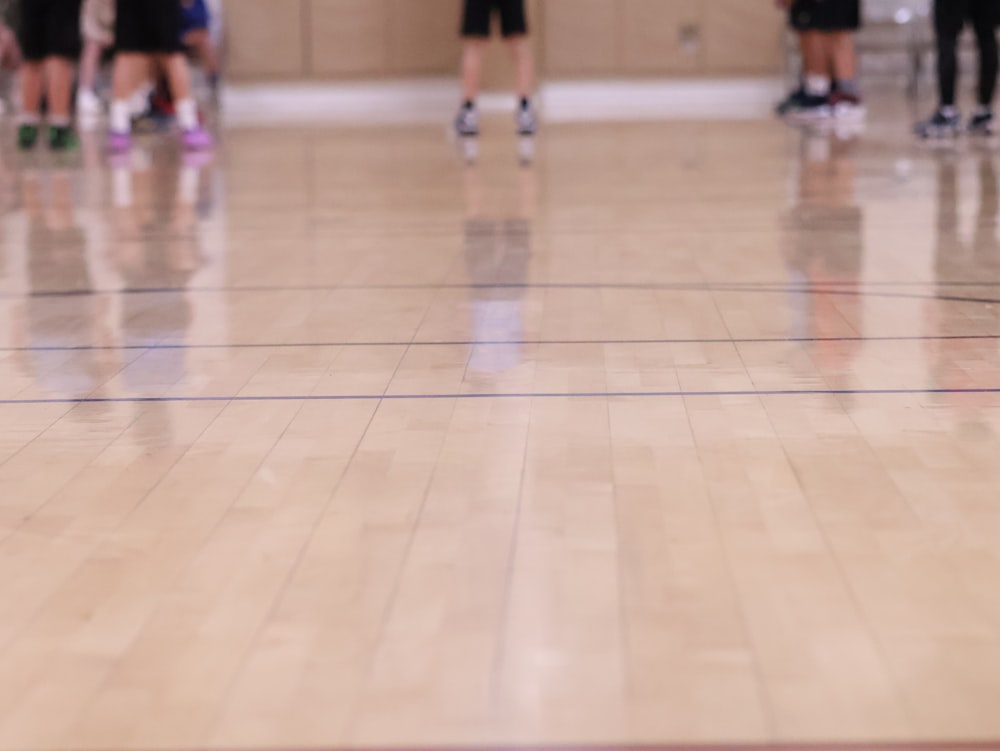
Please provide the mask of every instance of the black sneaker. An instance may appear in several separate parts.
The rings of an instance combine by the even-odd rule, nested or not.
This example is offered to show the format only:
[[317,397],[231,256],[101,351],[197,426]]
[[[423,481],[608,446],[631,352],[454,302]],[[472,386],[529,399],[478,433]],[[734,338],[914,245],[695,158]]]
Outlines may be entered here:
[[40,133],[40,129],[38,125],[34,124],[22,124],[18,129],[17,142],[20,149],[25,151],[33,149],[36,145],[38,141]]
[[989,137],[995,135],[997,131],[994,115],[992,111],[979,111],[970,118],[967,127],[968,132],[973,135]]
[[776,105],[775,112],[778,116],[784,116],[788,114],[793,110],[801,106],[806,96],[805,87],[801,87],[789,93],[787,97]]
[[813,95],[803,92],[794,105],[785,112],[785,116],[791,119],[806,120],[815,120],[833,117],[833,108],[830,96]]
[[79,142],[75,132],[71,126],[51,126],[49,129],[49,146],[52,151],[63,152],[73,150],[78,147]]
[[930,118],[917,124],[914,129],[915,135],[924,140],[957,138],[961,131],[961,116],[956,112],[949,114],[939,109]]

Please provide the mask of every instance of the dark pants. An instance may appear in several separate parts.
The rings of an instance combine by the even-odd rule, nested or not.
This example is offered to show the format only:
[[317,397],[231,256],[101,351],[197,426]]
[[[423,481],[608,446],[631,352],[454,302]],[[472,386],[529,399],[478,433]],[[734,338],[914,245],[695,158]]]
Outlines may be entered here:
[[937,39],[939,90],[941,106],[955,106],[958,75],[958,43],[960,35],[967,22],[971,22],[976,36],[980,54],[980,63],[978,97],[980,105],[988,106],[993,103],[1000,66],[996,33],[997,26],[1000,21],[1000,4],[995,0],[935,0],[935,27]]

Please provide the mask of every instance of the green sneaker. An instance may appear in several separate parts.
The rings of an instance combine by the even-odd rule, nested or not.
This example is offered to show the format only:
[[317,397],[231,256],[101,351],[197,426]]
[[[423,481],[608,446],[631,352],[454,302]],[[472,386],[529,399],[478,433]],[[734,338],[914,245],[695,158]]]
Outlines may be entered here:
[[49,130],[49,146],[52,151],[63,152],[73,150],[77,148],[79,144],[78,138],[72,127],[68,126],[51,126]]
[[26,151],[34,148],[37,143],[40,133],[39,125],[33,124],[22,124],[18,129],[17,143],[19,148]]

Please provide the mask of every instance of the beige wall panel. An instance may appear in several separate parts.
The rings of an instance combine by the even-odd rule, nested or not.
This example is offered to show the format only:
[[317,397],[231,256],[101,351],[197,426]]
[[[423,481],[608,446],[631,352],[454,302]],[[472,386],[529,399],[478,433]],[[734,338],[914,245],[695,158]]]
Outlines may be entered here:
[[311,6],[309,21],[311,68],[312,74],[319,77],[379,76],[385,74],[389,68],[389,29],[388,0],[310,0]]
[[391,71],[396,75],[454,75],[460,60],[459,34],[461,18],[461,0],[389,0],[389,7]]
[[621,35],[623,73],[665,74],[670,73],[695,73],[699,68],[703,50],[696,34],[695,39],[687,39],[685,30],[696,32],[700,27],[701,19],[700,9],[706,0],[619,0],[622,16]]
[[227,48],[227,75],[236,80],[263,80],[279,78],[301,78],[307,74],[303,33],[305,0],[225,0],[224,6]]
[[618,72],[619,0],[544,0],[544,70],[549,74],[560,76],[612,75]]
[[777,72],[781,70],[781,39],[785,17],[773,8],[773,4],[746,0],[700,0],[704,3],[703,16],[703,29],[705,72],[718,75],[739,74],[757,74]]

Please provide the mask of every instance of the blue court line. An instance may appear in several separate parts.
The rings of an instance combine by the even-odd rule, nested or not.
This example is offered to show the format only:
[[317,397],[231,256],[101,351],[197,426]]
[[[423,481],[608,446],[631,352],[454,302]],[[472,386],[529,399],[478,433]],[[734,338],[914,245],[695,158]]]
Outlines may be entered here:
[[888,396],[915,395],[919,396],[977,394],[983,395],[1000,394],[1000,387],[994,388],[951,389],[802,389],[703,391],[609,392],[568,392],[472,393],[415,394],[300,395],[249,396],[105,397],[13,399],[0,399],[0,405],[72,405],[105,404],[180,403],[237,403],[304,402],[389,401],[516,399],[647,398],[822,396]]
[[818,337],[695,338],[603,339],[448,340],[353,341],[214,344],[193,344],[189,343],[91,346],[87,345],[0,347],[0,352],[75,352],[98,351],[224,350],[251,349],[296,349],[329,348],[466,346],[471,347],[514,346],[631,345],[716,344],[785,344],[877,342],[986,341],[1000,341],[999,334],[864,336]]

